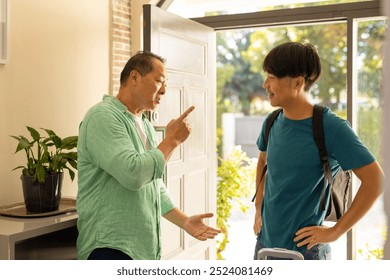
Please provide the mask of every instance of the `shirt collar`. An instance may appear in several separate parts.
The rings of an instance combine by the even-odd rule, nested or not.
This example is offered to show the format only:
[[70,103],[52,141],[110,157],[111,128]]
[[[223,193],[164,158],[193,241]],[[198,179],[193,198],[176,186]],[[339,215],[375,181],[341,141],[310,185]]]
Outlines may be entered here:
[[[103,96],[103,101],[108,102],[114,105],[118,110],[122,111],[122,113],[125,113],[130,116],[134,121],[134,114],[132,114],[122,102],[118,100],[115,96],[106,94],[106,95]],[[145,111],[142,115],[142,119],[144,119],[146,116]]]

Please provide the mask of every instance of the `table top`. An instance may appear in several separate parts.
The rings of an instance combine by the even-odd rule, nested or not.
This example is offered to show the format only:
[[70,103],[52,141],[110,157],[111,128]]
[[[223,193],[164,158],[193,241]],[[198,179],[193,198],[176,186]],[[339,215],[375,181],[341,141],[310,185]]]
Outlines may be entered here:
[[0,206],[0,216],[4,216],[22,218],[36,218],[43,217],[54,216],[67,213],[76,211],[76,199],[72,198],[62,198],[59,205],[58,209],[54,211],[38,213],[32,213],[27,211],[25,203],[23,202],[18,203],[4,206]]
[[[21,206],[18,204],[0,207],[1,211],[0,220],[0,242],[14,242],[42,235],[74,226],[76,226],[78,217],[75,206],[75,200],[68,198],[62,198],[59,210],[50,213],[34,214],[26,213],[25,206]],[[25,208],[21,211],[20,207]]]
[[19,203],[0,207],[0,237],[5,237],[16,236],[20,234],[27,236],[39,235],[39,232],[45,233],[46,232],[50,232],[75,225],[78,217],[76,210],[76,202],[74,198],[62,198],[58,211],[49,212],[40,214],[35,214],[27,213],[25,207],[24,203]]
[[36,233],[42,233],[49,232],[68,227],[76,224],[78,216],[76,212],[69,212],[61,215],[45,217],[37,218],[19,218],[0,216],[0,236],[16,236],[20,234],[24,234],[29,233],[33,234]]

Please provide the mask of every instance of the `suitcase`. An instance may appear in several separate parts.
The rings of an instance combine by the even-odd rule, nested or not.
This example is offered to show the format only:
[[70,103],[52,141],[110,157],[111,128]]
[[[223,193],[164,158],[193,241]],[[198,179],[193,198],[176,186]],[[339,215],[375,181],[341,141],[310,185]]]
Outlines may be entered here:
[[303,255],[299,252],[292,250],[285,249],[281,248],[263,248],[258,251],[257,258],[259,260],[267,260],[269,256],[270,257],[274,257],[283,259],[294,260],[304,260],[304,259]]

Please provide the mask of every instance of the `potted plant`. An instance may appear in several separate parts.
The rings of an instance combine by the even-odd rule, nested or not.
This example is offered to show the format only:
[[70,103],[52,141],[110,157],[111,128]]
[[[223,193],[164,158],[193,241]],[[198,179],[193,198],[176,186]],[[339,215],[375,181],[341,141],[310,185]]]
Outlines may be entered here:
[[73,150],[77,147],[78,136],[72,136],[61,139],[53,130],[41,128],[46,132],[47,136],[43,137],[37,130],[31,127],[27,126],[27,128],[30,133],[32,140],[20,135],[18,136],[10,136],[18,141],[16,152],[25,151],[27,159],[26,165],[17,167],[12,170],[22,169],[22,173],[21,178],[22,182],[24,199],[28,213],[41,213],[59,210],[61,198],[61,194],[64,169],[68,170],[72,182],[75,177],[75,170],[77,170],[77,152]]

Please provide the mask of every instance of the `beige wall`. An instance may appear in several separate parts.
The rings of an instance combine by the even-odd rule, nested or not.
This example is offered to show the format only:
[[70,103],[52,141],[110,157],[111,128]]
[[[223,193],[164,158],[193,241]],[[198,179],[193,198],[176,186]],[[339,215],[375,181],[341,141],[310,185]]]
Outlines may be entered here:
[[[26,162],[23,154],[13,155],[17,142],[8,136],[28,133],[24,126],[43,127],[52,129],[61,136],[78,135],[78,126],[87,109],[93,104],[99,101],[104,93],[108,93],[109,87],[110,0],[12,0],[10,8],[9,61],[7,65],[0,65],[0,143],[1,151],[0,172],[1,176],[0,185],[0,205],[23,201],[20,180],[20,171],[10,171],[15,167]],[[67,175],[63,192],[63,196],[75,196],[77,191],[76,180],[72,183]]]

